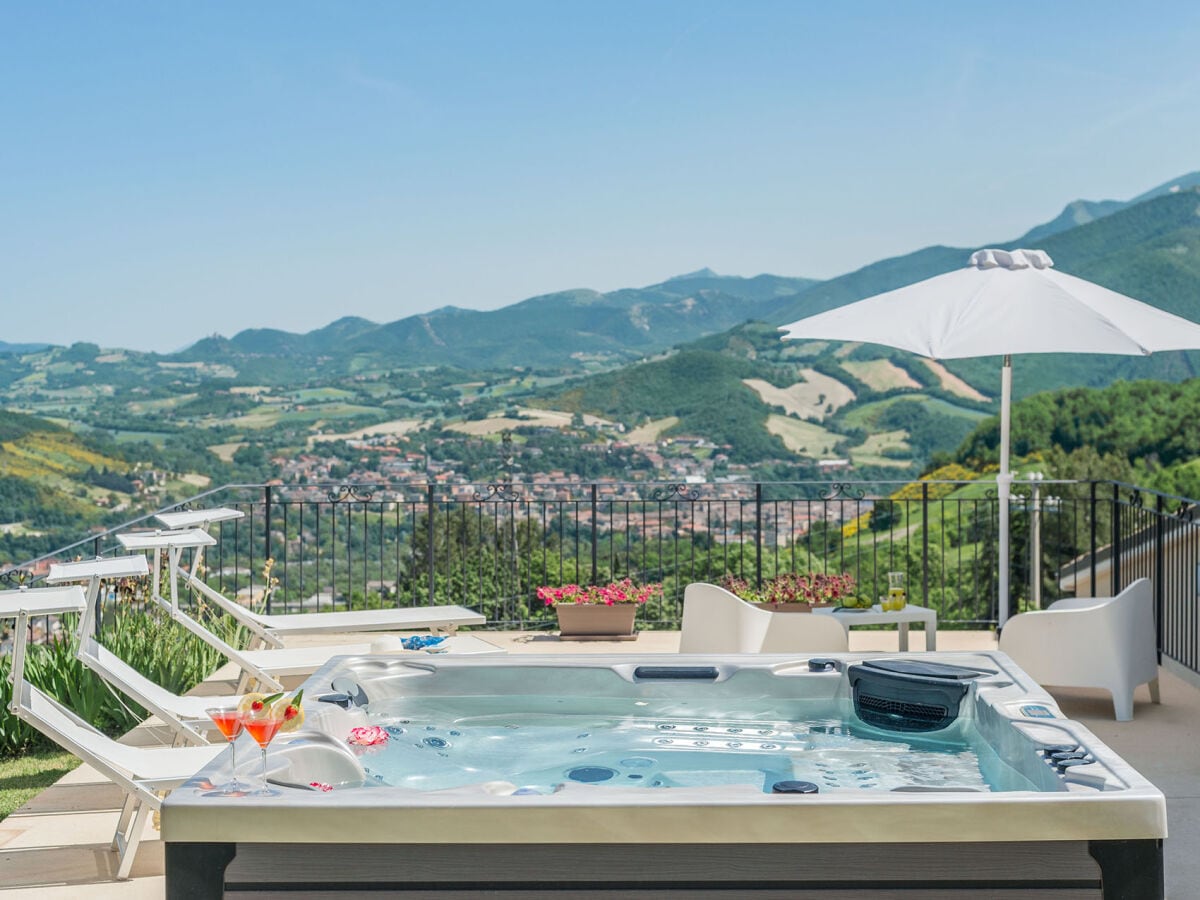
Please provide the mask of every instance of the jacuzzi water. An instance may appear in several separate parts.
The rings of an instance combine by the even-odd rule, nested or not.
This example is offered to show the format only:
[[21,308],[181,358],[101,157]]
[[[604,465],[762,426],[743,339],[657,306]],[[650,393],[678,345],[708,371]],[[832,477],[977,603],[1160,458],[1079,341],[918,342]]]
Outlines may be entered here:
[[379,784],[423,790],[442,790],[480,782],[508,780],[527,793],[550,793],[569,783],[654,789],[734,784],[751,785],[769,793],[778,782],[805,781],[825,792],[837,790],[1030,790],[1034,784],[1000,762],[965,722],[936,737],[896,737],[854,723],[836,700],[809,711],[804,721],[764,719],[743,707],[735,717],[682,717],[668,713],[680,704],[643,702],[621,715],[572,714],[547,708],[564,702],[531,695],[428,700],[397,698],[369,705],[368,721],[386,732],[386,744],[354,748],[369,780]]

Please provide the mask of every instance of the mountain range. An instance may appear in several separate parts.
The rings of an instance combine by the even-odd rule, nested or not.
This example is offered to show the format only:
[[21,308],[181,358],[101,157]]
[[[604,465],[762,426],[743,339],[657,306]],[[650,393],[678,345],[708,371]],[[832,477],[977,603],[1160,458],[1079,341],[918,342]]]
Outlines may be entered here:
[[[202,339],[179,353],[161,356],[123,351],[126,357],[205,366],[255,383],[288,384],[315,374],[324,377],[440,365],[476,370],[528,367],[577,373],[595,372],[647,358],[752,320],[778,325],[963,266],[975,247],[932,246],[872,264],[825,281],[765,274],[747,278],[721,275],[706,268],[642,288],[628,288],[605,293],[580,288],[538,296],[496,310],[480,311],[449,307],[383,324],[349,316],[303,335],[276,329],[255,329]],[[1036,246],[1049,252],[1058,267],[1189,318],[1200,319],[1200,171],[1168,181],[1128,201],[1073,201],[1055,219],[1034,227],[1019,238],[991,244],[998,247]],[[1098,361],[1094,357],[1054,358],[1039,366],[1036,380],[1019,380],[1019,394],[1069,384],[1100,385],[1119,377],[1152,377],[1176,380],[1197,373],[1197,357],[1174,354],[1149,360]],[[990,385],[993,361],[968,360],[951,363],[949,369],[974,384],[981,378]],[[31,352],[37,345],[0,344],[0,355]]]
[[246,330],[229,339],[210,336],[177,355],[180,360],[238,364],[252,357],[324,357],[375,356],[390,366],[452,365],[467,368],[523,366],[561,366],[588,359],[617,363],[660,352],[675,344],[724,330],[747,319],[771,318],[782,300],[815,283],[812,279],[762,275],[751,278],[724,276],[705,270],[644,288],[623,289],[607,293],[578,289],[534,297],[492,312],[449,307],[380,325],[361,318],[343,318],[305,335],[270,329]]
[[[343,318],[306,335],[268,329],[246,330],[228,339],[215,337],[202,340],[173,358],[255,369],[257,377],[270,377],[267,358],[287,373],[290,361],[315,359],[330,372],[384,366],[452,365],[470,369],[521,366],[589,371],[588,362],[605,368],[648,357],[752,320],[778,325],[963,266],[975,247],[934,246],[878,262],[825,281],[765,274],[750,278],[723,276],[706,269],[671,278],[659,284],[604,293],[580,289],[542,295],[490,312],[450,307],[380,325],[361,318]],[[996,241],[992,246],[1011,248],[1034,245],[1049,252],[1058,267],[1186,317],[1200,321],[1200,171],[1164,183],[1128,201],[1074,201],[1054,220],[1033,228],[1015,240]],[[1145,360],[1103,360],[1092,357],[1049,358],[1034,381],[1023,379],[1016,388],[1022,393],[1069,384],[1105,385],[1116,377],[1149,377],[1177,380],[1200,372],[1200,356],[1174,354]],[[948,368],[973,383],[982,376],[990,385],[993,361],[968,360],[951,363]]]

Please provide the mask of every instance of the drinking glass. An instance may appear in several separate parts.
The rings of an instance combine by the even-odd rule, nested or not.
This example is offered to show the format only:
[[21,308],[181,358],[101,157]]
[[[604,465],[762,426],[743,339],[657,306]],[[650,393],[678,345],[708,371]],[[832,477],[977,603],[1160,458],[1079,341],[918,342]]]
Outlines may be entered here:
[[276,709],[274,703],[259,710],[245,713],[243,719],[245,730],[260,747],[262,756],[260,786],[249,794],[253,796],[274,796],[280,793],[277,789],[271,788],[267,781],[267,748],[284,722],[281,709]]
[[245,794],[247,787],[237,779],[236,764],[236,740],[243,730],[244,722],[244,714],[235,706],[219,706],[206,709],[206,713],[220,731],[231,748],[231,766],[233,773],[231,780],[221,785],[217,785],[205,796],[228,796]]

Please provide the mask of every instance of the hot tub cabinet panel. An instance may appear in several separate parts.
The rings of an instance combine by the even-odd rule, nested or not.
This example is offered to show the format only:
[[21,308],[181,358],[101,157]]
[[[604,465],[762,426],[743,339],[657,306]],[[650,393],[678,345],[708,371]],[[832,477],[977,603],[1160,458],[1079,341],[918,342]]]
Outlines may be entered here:
[[[282,785],[334,782],[332,792],[283,787],[278,798],[208,797],[186,785],[167,798],[163,813],[168,897],[350,895],[364,890],[453,897],[569,895],[575,897],[730,897],[905,896],[976,897],[1000,890],[1026,896],[1162,898],[1162,840],[1167,835],[1163,795],[1080,725],[1063,718],[1051,698],[1000,653],[891,655],[877,668],[904,676],[893,685],[875,686],[856,669],[873,655],[705,657],[537,657],[409,662],[367,657],[336,659],[305,683],[306,703],[351,679],[371,701],[363,709],[315,702],[308,708],[311,731],[272,751],[273,780]],[[504,756],[515,778],[417,788],[364,783],[361,763],[343,741],[349,728],[376,715],[391,699],[421,710],[482,709],[518,728],[542,722],[548,710],[581,709],[598,721],[623,713],[645,731],[665,715],[653,749],[605,766],[564,767],[563,784],[518,788],[542,764]],[[847,732],[883,733],[856,720],[859,705],[920,747],[924,729],[970,731],[989,787],[931,787],[921,780],[919,753],[901,760],[900,771],[916,767],[912,785],[867,790],[828,776],[817,793],[774,793],[817,787],[801,780],[826,750],[778,741],[779,727],[762,729],[764,783],[722,783],[702,765],[683,764],[722,743],[742,750],[754,723],[794,722],[816,710],[814,733],[841,733],[826,713],[841,708]],[[416,748],[435,730],[406,717],[395,731]],[[684,786],[630,787],[659,769]],[[884,742],[879,771],[896,767],[893,745]],[[933,690],[941,677],[960,680],[966,689]],[[930,715],[928,707],[945,702],[960,708]],[[927,666],[931,660],[959,668],[962,674]],[[197,784],[229,774],[201,772]],[[584,768],[609,783],[588,783]]]
[[1001,842],[985,844],[769,844],[751,845],[618,844],[529,846],[525,844],[461,845],[391,845],[386,848],[335,844],[168,844],[168,900],[207,897],[319,896],[348,898],[387,890],[399,896],[434,893],[449,898],[570,896],[638,898],[828,897],[836,890],[855,897],[930,896],[976,900],[990,891],[1053,898],[1162,898],[1161,841],[1126,842]]

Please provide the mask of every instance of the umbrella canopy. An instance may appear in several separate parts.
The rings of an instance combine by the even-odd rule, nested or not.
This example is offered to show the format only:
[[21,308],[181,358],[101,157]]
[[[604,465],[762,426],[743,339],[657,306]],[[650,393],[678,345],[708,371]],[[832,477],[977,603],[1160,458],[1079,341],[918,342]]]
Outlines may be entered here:
[[1012,478],[1009,468],[1009,424],[1011,400],[1011,354],[1072,352],[1144,355],[1157,351],[1200,348],[1200,325],[1085,280],[1056,271],[1049,256],[1041,250],[983,250],[974,253],[966,267],[782,326],[783,338],[876,342],[937,359],[1004,355],[1001,384],[1000,511],[999,619],[1002,625],[1009,614],[1008,499]]

